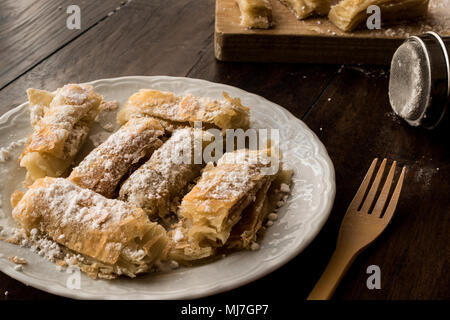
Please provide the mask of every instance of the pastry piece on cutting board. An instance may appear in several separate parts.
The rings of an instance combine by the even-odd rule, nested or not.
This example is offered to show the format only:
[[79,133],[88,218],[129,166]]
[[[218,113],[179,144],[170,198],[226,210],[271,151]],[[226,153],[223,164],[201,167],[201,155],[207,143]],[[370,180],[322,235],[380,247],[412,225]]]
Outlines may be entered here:
[[333,7],[331,9],[328,16],[331,22],[343,31],[352,31],[362,25],[363,25],[369,16],[367,12],[368,7],[372,5],[380,6],[381,11],[381,21],[383,25],[401,22],[407,20],[418,19],[427,15],[429,0],[343,0]]
[[241,25],[247,28],[252,29],[266,29],[270,28],[273,24],[272,17],[272,6],[269,0],[235,0],[240,9]]
[[286,6],[293,12],[297,19],[301,20],[306,18],[314,14],[323,15],[327,15],[330,9],[331,0],[278,0]]

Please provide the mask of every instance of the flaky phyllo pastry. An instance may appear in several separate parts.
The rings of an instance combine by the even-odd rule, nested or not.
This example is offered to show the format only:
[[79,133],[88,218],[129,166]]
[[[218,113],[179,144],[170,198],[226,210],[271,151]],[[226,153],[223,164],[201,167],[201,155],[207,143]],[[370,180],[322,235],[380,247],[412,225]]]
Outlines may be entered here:
[[351,31],[364,24],[368,17],[367,9],[374,4],[379,7],[381,12],[381,20],[382,24],[398,23],[410,19],[416,19],[427,16],[429,0],[343,0],[331,9],[329,13],[329,18],[339,29],[346,31]]
[[177,96],[170,92],[146,89],[142,89],[130,97],[118,114],[117,118],[118,124],[124,124],[130,119],[136,117],[153,117],[161,120],[161,123],[168,131],[185,126],[194,126],[194,122],[201,122],[203,128],[212,128],[227,129],[238,128],[247,129],[249,126],[249,109],[243,106],[238,98],[232,99],[227,93],[223,93],[224,99],[220,100],[216,100],[204,97],[196,97],[191,94],[181,96]]
[[257,239],[257,235],[266,219],[268,215],[276,210],[280,203],[284,203],[284,198],[288,196],[289,190],[283,190],[283,186],[290,187],[293,173],[291,169],[284,169],[281,162],[280,167],[269,187],[267,184],[257,193],[254,203],[246,208],[242,214],[242,218],[233,228],[229,238],[226,244],[226,248],[239,249],[248,249]]
[[[181,218],[180,223],[170,232],[172,247],[170,254],[171,258],[182,262],[202,259],[214,255],[216,249],[224,246],[227,242],[234,226],[243,221],[236,235],[234,247],[248,248],[249,243],[255,240],[256,234],[260,228],[267,212],[262,210],[268,191],[272,182],[278,175],[280,171],[278,155],[272,150],[254,150],[243,149],[233,152],[225,153],[215,166],[209,163],[204,170],[200,179],[194,187],[183,199],[178,213]],[[274,171],[268,168],[272,166],[277,166]],[[253,215],[247,218],[244,214]],[[250,208],[255,207],[255,212]]]
[[[63,267],[76,266],[93,278],[112,279],[122,275],[133,277],[140,273],[159,270],[175,266],[200,262],[231,250],[258,248],[257,240],[276,217],[275,212],[285,203],[290,189],[292,171],[284,169],[279,149],[269,140],[261,150],[249,150],[244,147],[257,148],[250,141],[253,133],[260,142],[257,132],[243,132],[250,127],[249,109],[224,92],[221,100],[186,95],[177,96],[170,92],[143,89],[131,96],[116,116],[121,127],[93,150],[69,173],[69,169],[88,134],[93,120],[101,122],[100,110],[110,110],[101,96],[95,93],[90,85],[67,85],[53,93],[44,90],[28,89],[28,94],[33,131],[20,158],[20,165],[27,168],[27,192],[16,191],[12,195],[13,217],[18,223],[17,234],[4,241],[25,246]],[[223,154],[224,149],[234,151]],[[230,132],[226,129],[243,129]],[[235,143],[229,148],[230,141]]]
[[[157,262],[165,257],[168,242],[164,228],[150,221],[143,210],[133,205],[117,200],[108,199],[90,190],[81,188],[66,179],[60,178],[44,178],[36,181],[29,189],[13,209],[13,217],[26,232],[31,241],[37,241],[39,236],[47,237],[69,249],[59,260],[68,264],[77,265],[85,272],[93,278],[103,278],[110,279],[122,274],[132,277],[139,273],[146,272]],[[83,256],[77,257],[74,253],[78,253]]]
[[241,19],[241,25],[248,28],[256,28],[267,29],[272,26],[272,6],[269,0],[235,0],[240,9]]
[[100,145],[91,152],[78,166],[74,168],[68,179],[81,187],[88,188],[105,196],[110,198],[114,196],[118,185],[122,178],[142,159],[148,158],[162,143],[160,137],[164,134],[164,130],[157,120],[150,118],[134,118],[129,121]]
[[75,156],[83,144],[87,136],[93,120],[98,115],[102,97],[94,92],[92,87],[88,85],[69,84],[57,90],[55,94],[43,90],[29,89],[28,93],[33,131],[20,158],[20,166],[27,168],[27,180],[31,182],[39,178],[47,176],[57,177],[62,175],[71,164]]
[[188,184],[200,175],[200,171],[204,166],[202,154],[203,150],[209,143],[213,142],[213,136],[209,133],[200,129],[188,128],[176,130],[168,140],[152,155],[148,161],[137,170],[125,181],[120,190],[120,194],[119,199],[133,203],[142,208],[152,217],[157,217],[164,218],[171,212],[175,212],[178,205]]
[[301,20],[306,18],[313,14],[324,15],[328,14],[330,8],[330,4],[331,0],[278,0],[289,8],[293,12],[297,19]]

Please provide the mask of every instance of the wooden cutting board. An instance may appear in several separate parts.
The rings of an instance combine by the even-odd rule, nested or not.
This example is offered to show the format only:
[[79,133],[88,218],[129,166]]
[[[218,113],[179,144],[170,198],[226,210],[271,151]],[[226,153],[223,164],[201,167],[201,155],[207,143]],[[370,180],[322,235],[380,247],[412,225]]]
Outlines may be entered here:
[[397,47],[409,36],[423,33],[427,31],[435,31],[444,36],[450,36],[450,0],[431,0],[428,18],[422,21],[392,26],[383,27],[379,30],[362,29],[351,33],[346,33],[338,29],[325,17],[314,17],[301,21],[297,20],[290,10],[276,0],[271,0],[273,7],[273,15],[275,26],[268,30],[248,30],[240,25],[240,11],[234,0],[216,0],[215,29],[215,55],[218,60],[227,61],[282,62],[298,62],[344,64],[373,64],[388,65]]

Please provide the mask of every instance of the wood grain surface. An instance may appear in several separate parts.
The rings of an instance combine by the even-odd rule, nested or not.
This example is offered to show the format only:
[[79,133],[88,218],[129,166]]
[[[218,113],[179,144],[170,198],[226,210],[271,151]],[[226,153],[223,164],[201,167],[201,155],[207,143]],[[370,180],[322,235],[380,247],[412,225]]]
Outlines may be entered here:
[[[265,277],[240,288],[208,298],[217,303],[231,298],[241,303],[249,299],[259,303],[282,299],[287,301],[305,299],[323,271],[333,251],[341,220],[365,173],[374,157],[388,157],[408,167],[407,176],[396,214],[391,224],[379,239],[358,257],[336,292],[334,299],[450,299],[449,252],[450,171],[449,160],[448,124],[433,132],[410,127],[392,114],[387,96],[388,76],[387,70],[371,66],[353,66],[306,64],[219,62],[214,57],[214,0],[133,0],[111,15],[96,23],[81,35],[63,43],[36,65],[30,64],[24,72],[0,91],[0,115],[26,100],[25,89],[29,87],[44,88],[52,90],[68,82],[80,82],[103,78],[131,75],[162,75],[185,76],[229,84],[260,95],[286,108],[303,121],[314,131],[325,145],[335,166],[337,187],[336,200],[329,219],[316,239],[299,255],[289,263]],[[0,272],[0,299],[63,299],[24,285]],[[382,290],[368,290],[366,268],[373,264],[380,265]],[[27,0],[17,0],[17,7],[26,7]],[[15,15],[14,8],[10,8],[5,15]]]
[[[384,26],[379,30],[370,30],[363,28],[350,33],[342,31],[335,26],[325,17],[311,17],[301,21],[297,20],[292,12],[278,0],[271,0],[273,11],[274,27],[268,30],[258,29],[247,29],[240,25],[240,12],[235,0],[216,0],[215,46],[215,55],[219,60],[228,61],[285,62],[332,63],[366,63],[389,65],[396,48],[410,35],[418,34],[432,30],[444,35],[450,35],[450,2],[445,5],[431,5],[428,17],[422,21],[390,26]],[[437,4],[442,0],[431,0]]]
[[100,6],[98,2],[75,0],[70,2],[71,5],[78,5],[83,13],[81,19],[81,30],[69,30],[66,26],[67,15],[66,10],[68,6],[67,1],[60,0],[56,1],[33,1],[1,0],[0,6],[0,89],[4,87],[9,83],[46,58],[50,55],[106,17],[108,13],[118,9],[127,2],[122,0],[112,0],[102,1]]

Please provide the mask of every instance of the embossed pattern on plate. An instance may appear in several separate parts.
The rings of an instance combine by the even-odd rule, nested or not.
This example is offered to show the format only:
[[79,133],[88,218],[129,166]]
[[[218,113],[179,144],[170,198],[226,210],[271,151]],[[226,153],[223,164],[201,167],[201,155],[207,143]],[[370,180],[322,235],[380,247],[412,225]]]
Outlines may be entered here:
[[[229,92],[231,96],[241,98],[244,105],[251,107],[252,128],[278,128],[280,132],[280,143],[285,164],[294,169],[292,193],[286,204],[279,212],[279,218],[274,225],[269,228],[260,243],[262,247],[257,251],[246,251],[234,253],[210,264],[189,268],[181,268],[170,271],[140,276],[134,279],[119,279],[111,281],[94,280],[82,275],[80,290],[69,289],[66,284],[70,274],[57,271],[55,266],[29,250],[0,241],[0,252],[5,255],[0,260],[0,270],[19,281],[48,292],[69,297],[83,299],[185,299],[201,297],[225,291],[241,286],[264,276],[285,264],[301,252],[314,238],[319,232],[329,215],[335,197],[335,179],[333,165],[324,147],[317,137],[305,124],[283,108],[261,97],[230,86],[196,79],[161,76],[134,76],[93,81],[89,83],[108,100],[116,100],[122,105],[131,94],[142,88],[149,88],[175,92],[176,94],[191,93],[195,95],[220,98],[223,91]],[[0,188],[0,225],[13,226],[9,197],[14,190],[20,187],[25,175],[24,169],[18,166],[17,159],[22,147],[12,150],[10,160],[0,164],[0,173],[2,181]],[[28,104],[24,103],[0,117],[0,148],[27,136],[31,130],[29,123]],[[29,263],[22,272],[14,271],[14,265],[6,258],[12,255],[17,255],[27,259]],[[90,135],[103,131],[97,124]],[[93,144],[88,142],[82,152],[87,153]]]

